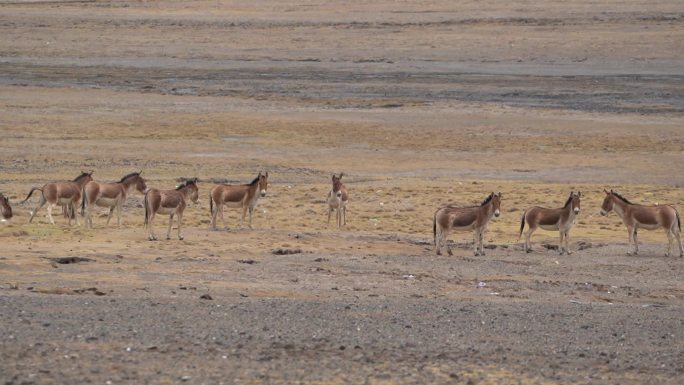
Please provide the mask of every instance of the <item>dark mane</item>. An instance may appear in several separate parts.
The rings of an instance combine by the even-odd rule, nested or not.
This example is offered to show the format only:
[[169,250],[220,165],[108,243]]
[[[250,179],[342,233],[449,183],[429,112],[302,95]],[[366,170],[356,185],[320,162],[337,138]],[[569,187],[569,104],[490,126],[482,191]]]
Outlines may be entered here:
[[190,185],[195,185],[197,180],[194,178],[192,179],[186,180],[176,187],[176,190],[179,190]]
[[612,191],[611,190],[611,194],[615,196],[624,202],[628,204],[634,204],[628,200],[624,197],[616,192]]
[[249,185],[253,185],[257,183],[258,183],[259,180],[261,176],[261,174],[259,174],[253,181],[249,183]]
[[93,173],[89,173],[83,172],[72,181],[75,182],[76,182],[82,178],[86,177],[91,175]]
[[141,173],[137,172],[133,172],[129,174],[128,174],[121,178],[120,182],[118,183],[122,183],[127,179],[134,176],[137,176]]
[[493,199],[494,195],[493,193],[489,195],[480,205],[480,207],[484,206],[485,205],[491,201]]
[[573,193],[571,193],[568,199],[564,205],[563,208],[567,208],[571,203],[573,198]]

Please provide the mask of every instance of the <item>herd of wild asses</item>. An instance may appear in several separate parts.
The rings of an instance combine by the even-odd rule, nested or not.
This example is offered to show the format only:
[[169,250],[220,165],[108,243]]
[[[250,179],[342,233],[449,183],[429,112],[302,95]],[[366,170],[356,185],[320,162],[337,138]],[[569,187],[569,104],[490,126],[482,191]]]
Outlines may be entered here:
[[[128,195],[135,190],[144,195],[144,223],[148,230],[148,240],[158,240],[152,227],[156,214],[170,215],[166,239],[170,239],[174,215],[177,219],[178,238],[182,240],[182,216],[188,200],[198,203],[199,199],[198,178],[187,179],[174,189],[162,190],[148,187],[140,172],[133,172],[112,183],[102,183],[94,180],[91,171],[82,173],[72,181],[50,182],[41,187],[33,187],[22,203],[27,202],[35,191],[41,192],[39,203],[31,213],[29,223],[46,203],[50,223],[55,224],[51,211],[57,206],[61,206],[70,226],[73,218],[80,225],[77,211],[79,204],[85,227],[92,227],[92,206],[109,207],[108,225],[115,210],[120,225],[122,207]],[[615,210],[627,228],[629,236],[628,254],[638,254],[637,229],[657,230],[661,228],[666,231],[668,239],[667,257],[671,255],[673,243],[676,239],[680,258],[684,253],[680,236],[681,224],[679,213],[673,205],[655,205],[649,206],[634,204],[613,190],[604,190],[605,196],[601,208],[601,216]],[[438,256],[445,245],[449,255],[453,254],[446,240],[449,233],[459,231],[474,231],[474,255],[484,255],[483,240],[487,225],[493,216],[499,217],[502,194],[491,192],[480,205],[467,207],[449,205],[438,208],[434,214],[433,221],[434,243]],[[526,209],[522,214],[519,237],[525,235],[523,250],[531,252],[530,236],[539,228],[560,233],[559,252],[570,254],[568,246],[568,235],[580,210],[581,192],[572,191],[563,207],[552,209],[535,206]],[[252,182],[242,185],[218,184],[211,189],[209,196],[212,229],[217,229],[216,221],[219,214],[225,228],[224,207],[242,209],[240,225],[244,223],[245,215],[249,212],[248,228],[252,229],[252,215],[259,198],[266,196],[268,185],[268,172],[260,172]],[[327,198],[329,224],[332,211],[336,212],[337,228],[346,225],[346,207],[350,196],[342,180],[344,174],[332,175],[332,186]],[[12,218],[12,210],[8,199],[0,193],[0,209],[3,219]],[[524,232],[526,223],[529,230]]]

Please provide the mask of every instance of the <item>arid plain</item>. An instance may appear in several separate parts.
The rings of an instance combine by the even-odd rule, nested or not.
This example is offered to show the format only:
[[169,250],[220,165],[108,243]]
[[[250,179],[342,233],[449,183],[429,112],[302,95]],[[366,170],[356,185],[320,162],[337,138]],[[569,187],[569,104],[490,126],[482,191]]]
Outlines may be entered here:
[[[627,256],[627,231],[615,214],[598,215],[604,188],[615,189],[636,203],[684,205],[684,13],[679,1],[630,2],[544,1],[299,2],[297,1],[0,1],[0,192],[10,197],[15,216],[0,227],[0,384],[150,383],[416,384],[420,383],[519,384],[677,384],[684,376],[684,258],[665,256],[665,232],[640,231],[641,255]],[[47,223],[44,207],[31,224],[26,223],[38,198],[20,204],[32,186],[76,177],[83,170],[92,170],[97,181],[112,181],[141,169],[149,187],[172,188],[181,178],[199,177],[200,204],[188,206],[184,220],[185,238],[149,242],[143,225],[142,195],[135,193],[126,202],[122,226],[105,226],[105,210],[97,210],[94,229]],[[455,256],[436,256],[432,244],[432,214],[442,204],[478,205],[490,192],[503,192],[502,216],[492,221],[486,236],[487,256],[472,257],[472,234],[453,235]],[[237,210],[226,210],[229,230],[210,231],[208,193],[215,183],[247,183],[262,169],[270,172],[268,195],[257,203],[253,230],[238,227]],[[556,253],[558,234],[539,230],[533,237],[534,253],[524,254],[518,236],[521,215],[528,206],[560,207],[571,191],[582,191],[582,210],[570,235],[571,256]],[[332,173],[342,172],[350,194],[347,226],[342,230],[327,226],[325,201]],[[155,228],[163,235],[167,219],[158,217]]]

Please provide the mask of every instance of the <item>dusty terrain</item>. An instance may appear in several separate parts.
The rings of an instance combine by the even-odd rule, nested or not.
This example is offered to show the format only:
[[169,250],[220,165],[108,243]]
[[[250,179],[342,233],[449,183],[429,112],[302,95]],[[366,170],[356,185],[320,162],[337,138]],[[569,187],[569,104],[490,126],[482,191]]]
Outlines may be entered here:
[[[603,188],[613,188],[639,204],[671,203],[684,208],[684,13],[678,1],[635,2],[527,1],[326,2],[316,3],[265,0],[252,2],[0,1],[0,191],[10,197],[16,217],[0,226],[0,384],[148,383],[367,383],[676,384],[684,377],[684,258],[664,257],[666,238],[663,232],[640,231],[641,255],[627,257],[627,232],[615,214],[599,216]],[[20,204],[32,186],[71,178],[90,168],[98,181],[112,181],[141,168],[150,187],[171,188],[183,177],[200,177],[201,202],[185,211],[185,240],[147,242],[139,193],[126,202],[122,227],[106,226],[104,209],[94,219],[95,229],[47,223],[44,207],[31,224],[26,222],[38,198]],[[436,256],[432,247],[432,213],[442,203],[477,204],[491,191],[503,192],[503,215],[489,224],[487,256],[473,258],[471,234],[453,235],[455,256]],[[534,253],[524,255],[517,237],[521,212],[531,204],[559,208],[573,189],[583,191],[582,211],[571,234],[572,256],[560,256],[553,250],[558,234],[539,231],[533,237]],[[268,195],[258,203],[253,230],[238,227],[237,210],[226,211],[229,230],[210,231],[207,195],[214,182],[247,183],[262,169],[270,172]],[[325,199],[331,174],[344,171],[351,198],[346,229],[326,227]],[[158,218],[157,232],[165,232],[164,218]]]

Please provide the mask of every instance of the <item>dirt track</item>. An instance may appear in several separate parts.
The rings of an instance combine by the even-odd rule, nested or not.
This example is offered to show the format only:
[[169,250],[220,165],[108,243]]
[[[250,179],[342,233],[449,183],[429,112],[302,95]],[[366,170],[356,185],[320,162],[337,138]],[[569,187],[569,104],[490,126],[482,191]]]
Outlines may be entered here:
[[[684,375],[684,258],[664,257],[665,234],[640,231],[641,256],[626,256],[626,231],[615,215],[598,216],[603,188],[615,188],[635,202],[683,204],[684,132],[682,128],[684,109],[684,15],[678,2],[599,4],[592,2],[422,2],[418,4],[351,2],[300,3],[292,2],[16,2],[0,1],[0,191],[10,196],[16,217],[0,226],[0,380],[1,384],[100,383],[550,383],[679,383]],[[146,241],[139,194],[128,199],[121,228],[104,229],[104,211],[95,216],[95,229],[47,225],[43,210],[31,225],[26,223],[36,201],[19,204],[31,186],[76,176],[80,170],[94,169],[96,180],[109,181],[141,168],[151,187],[171,188],[182,177],[200,177],[201,203],[189,207],[184,221],[186,240]],[[489,226],[486,257],[472,257],[471,234],[454,235],[455,257],[434,256],[430,221],[435,208],[444,203],[476,204],[492,191],[503,192],[503,215]],[[245,183],[267,168],[272,182],[255,215],[255,230],[237,229],[236,211],[228,211],[229,231],[210,231],[207,196],[213,182]],[[582,211],[571,234],[572,256],[557,256],[555,234],[538,231],[533,238],[535,253],[524,255],[517,239],[520,215],[528,205],[560,206],[571,190],[583,192]],[[324,201],[331,173],[344,171],[351,194],[349,224],[343,232],[326,227]]]

